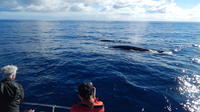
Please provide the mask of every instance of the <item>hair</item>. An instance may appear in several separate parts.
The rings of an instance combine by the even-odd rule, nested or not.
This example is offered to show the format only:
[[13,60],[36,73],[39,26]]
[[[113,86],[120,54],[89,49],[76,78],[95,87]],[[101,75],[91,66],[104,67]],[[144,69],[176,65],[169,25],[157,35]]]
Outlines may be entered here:
[[82,83],[80,86],[79,84],[78,91],[79,94],[83,99],[88,100],[89,100],[91,95],[93,94],[93,86],[91,82],[86,82]]
[[18,69],[18,67],[13,65],[9,65],[2,67],[1,70],[2,75],[4,79],[6,78],[10,78],[10,80],[15,73],[16,75],[16,73]]

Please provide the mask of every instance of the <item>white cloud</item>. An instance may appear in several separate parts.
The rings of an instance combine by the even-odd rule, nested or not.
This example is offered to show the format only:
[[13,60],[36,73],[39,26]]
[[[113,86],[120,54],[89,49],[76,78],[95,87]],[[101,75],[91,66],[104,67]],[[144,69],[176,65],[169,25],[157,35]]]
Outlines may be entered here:
[[185,21],[200,21],[200,4],[195,7],[191,9],[184,9],[176,5],[176,3],[172,0],[9,0],[5,1],[0,1],[0,7],[4,7],[0,9],[0,11],[4,11],[15,10],[19,12],[21,11],[26,12],[51,13],[51,12],[55,13],[71,14],[73,13],[80,14],[80,16],[89,14],[92,18],[92,14],[93,15],[98,18],[97,16],[104,16],[105,19],[116,20],[158,20]]
[[69,6],[67,2],[65,2],[62,0],[37,0],[33,2],[31,2],[27,4],[23,2],[19,2],[19,0],[17,0],[18,5],[15,9],[19,11],[25,11],[40,12],[50,12],[61,11],[65,11],[68,7]]

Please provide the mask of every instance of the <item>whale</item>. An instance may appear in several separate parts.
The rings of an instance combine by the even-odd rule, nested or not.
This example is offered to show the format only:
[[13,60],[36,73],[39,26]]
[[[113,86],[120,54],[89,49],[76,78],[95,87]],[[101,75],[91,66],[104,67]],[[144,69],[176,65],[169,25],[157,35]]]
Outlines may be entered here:
[[148,49],[146,49],[134,46],[122,45],[118,45],[116,46],[112,46],[109,48],[115,48],[125,50],[129,50],[142,51],[146,52],[150,50]]
[[[104,47],[105,48],[111,48],[125,50],[135,51],[144,52],[150,52],[156,54],[160,54],[173,55],[173,52],[169,51],[156,50],[143,48],[129,45],[116,45],[112,46]],[[117,42],[122,43],[130,43],[125,41],[119,40],[100,40],[98,41],[105,42],[109,42],[113,43]]]
[[116,42],[116,40],[99,40],[102,42]]
[[159,53],[163,53],[166,51],[159,50],[155,50],[143,48],[138,47],[134,46],[124,45],[117,45],[115,46],[111,46],[108,48],[112,48],[124,50],[131,50],[143,52],[148,52]]
[[107,42],[110,43],[108,42],[113,43],[117,43],[115,42],[122,43],[131,43],[126,41],[120,40],[99,40],[99,41],[103,42]]

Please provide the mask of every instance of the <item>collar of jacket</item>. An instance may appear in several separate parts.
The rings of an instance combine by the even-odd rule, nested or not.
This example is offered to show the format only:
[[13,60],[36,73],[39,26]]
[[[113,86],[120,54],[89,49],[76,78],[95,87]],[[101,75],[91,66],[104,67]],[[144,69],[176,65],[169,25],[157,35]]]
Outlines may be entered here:
[[3,82],[8,81],[14,81],[14,80],[9,78],[5,78],[4,80],[3,78]]

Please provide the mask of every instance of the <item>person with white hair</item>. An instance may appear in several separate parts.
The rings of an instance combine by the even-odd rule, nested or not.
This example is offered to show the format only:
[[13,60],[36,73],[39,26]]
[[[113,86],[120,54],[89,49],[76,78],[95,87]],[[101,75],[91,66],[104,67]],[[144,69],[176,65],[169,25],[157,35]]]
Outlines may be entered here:
[[23,88],[19,83],[15,82],[16,74],[18,69],[17,66],[12,65],[9,65],[2,67],[1,70],[3,80],[1,81],[0,82],[0,112],[18,112],[20,111],[20,107],[19,107],[22,102],[22,101],[24,98],[24,92]]

